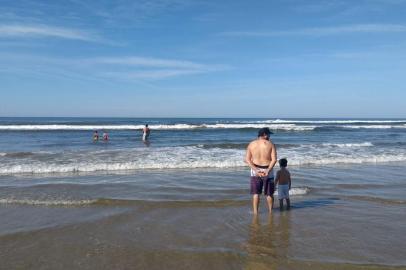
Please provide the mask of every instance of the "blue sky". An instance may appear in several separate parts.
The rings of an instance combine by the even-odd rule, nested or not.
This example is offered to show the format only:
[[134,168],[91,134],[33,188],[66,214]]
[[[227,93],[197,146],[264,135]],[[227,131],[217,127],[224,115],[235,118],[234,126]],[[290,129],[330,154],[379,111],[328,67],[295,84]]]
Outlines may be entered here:
[[0,116],[108,116],[149,117],[406,117],[406,0],[299,1],[287,0],[248,1],[134,0],[96,1],[74,0],[56,1],[24,0],[0,0]]

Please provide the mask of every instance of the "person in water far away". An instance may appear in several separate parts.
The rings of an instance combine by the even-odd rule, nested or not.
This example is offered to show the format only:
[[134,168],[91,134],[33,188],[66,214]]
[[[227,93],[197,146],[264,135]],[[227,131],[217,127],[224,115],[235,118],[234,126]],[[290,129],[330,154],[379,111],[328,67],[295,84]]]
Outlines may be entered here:
[[150,127],[149,129],[148,125],[147,123],[143,129],[143,135],[142,139],[143,141],[147,141],[149,139],[150,131]]
[[253,214],[258,214],[259,205],[260,199],[259,195],[262,194],[263,189],[268,203],[269,213],[272,213],[273,201],[273,194],[275,190],[273,168],[277,160],[277,155],[275,146],[270,140],[270,132],[269,128],[261,128],[258,132],[258,138],[250,143],[247,148],[245,160],[251,169],[250,186],[251,193],[253,196]]
[[99,135],[97,129],[95,132],[94,130],[93,137],[93,141],[96,142],[99,140]]
[[109,136],[107,132],[108,131],[104,131],[103,134],[103,141],[107,142],[109,140]]

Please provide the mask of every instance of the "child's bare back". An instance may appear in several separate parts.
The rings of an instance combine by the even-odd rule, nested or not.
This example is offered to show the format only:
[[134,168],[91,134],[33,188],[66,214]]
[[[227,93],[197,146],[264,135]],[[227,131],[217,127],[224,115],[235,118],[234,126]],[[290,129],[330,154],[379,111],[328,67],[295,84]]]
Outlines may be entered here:
[[290,172],[285,168],[282,167],[281,169],[277,171],[276,178],[276,182],[281,185],[289,184],[291,180],[290,176]]

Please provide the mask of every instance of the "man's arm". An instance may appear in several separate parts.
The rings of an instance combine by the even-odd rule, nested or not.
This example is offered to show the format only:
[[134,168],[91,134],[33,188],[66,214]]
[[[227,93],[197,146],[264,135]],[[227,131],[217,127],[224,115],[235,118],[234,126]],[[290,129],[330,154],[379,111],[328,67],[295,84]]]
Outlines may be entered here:
[[245,161],[252,170],[256,173],[258,173],[258,169],[257,168],[252,161],[251,144],[252,143],[250,143],[247,148],[245,159]]
[[271,161],[267,170],[266,171],[266,175],[270,174],[269,173],[273,168],[277,161],[277,156],[276,149],[275,145],[271,142],[271,152],[272,150],[271,157]]

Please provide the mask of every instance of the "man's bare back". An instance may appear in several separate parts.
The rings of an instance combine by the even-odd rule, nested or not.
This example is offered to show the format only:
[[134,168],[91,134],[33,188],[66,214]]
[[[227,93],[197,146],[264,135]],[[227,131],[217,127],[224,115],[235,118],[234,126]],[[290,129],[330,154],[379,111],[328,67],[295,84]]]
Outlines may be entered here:
[[257,139],[249,144],[248,148],[252,155],[252,160],[254,164],[262,166],[267,166],[271,163],[273,150],[274,148],[273,144],[270,141],[262,139]]
[[257,166],[268,166],[266,176],[276,163],[276,150],[274,145],[270,140],[266,139],[260,137],[249,144],[247,148],[246,161],[253,171],[260,173]]

